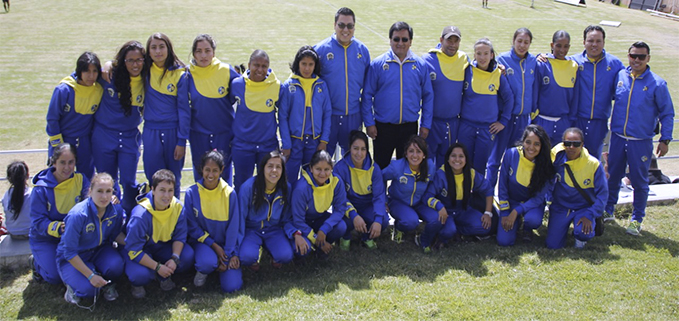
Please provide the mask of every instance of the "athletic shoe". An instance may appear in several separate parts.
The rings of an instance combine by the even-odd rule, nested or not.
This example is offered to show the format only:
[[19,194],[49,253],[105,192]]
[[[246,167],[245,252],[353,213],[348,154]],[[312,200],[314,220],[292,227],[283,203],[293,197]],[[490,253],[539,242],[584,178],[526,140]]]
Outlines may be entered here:
[[131,293],[132,297],[136,299],[140,299],[145,297],[146,293],[144,286],[137,286],[131,285]]
[[119,296],[119,295],[115,287],[115,284],[109,284],[103,288],[103,296],[106,301],[115,301]]
[[371,239],[369,239],[365,241],[364,240],[363,245],[370,250],[373,250],[377,248],[377,245],[375,241]]
[[532,230],[525,231],[525,229],[523,232],[522,239],[524,243],[531,243],[533,240],[534,234]]
[[204,285],[205,285],[208,274],[204,274],[200,272],[197,271],[194,278],[194,285],[197,287],[201,287]]
[[582,241],[577,239],[575,239],[575,248],[578,249],[583,249],[587,243],[586,241]]
[[350,249],[350,245],[351,241],[352,240],[348,239],[341,238],[339,243],[340,250],[345,251],[349,251]]
[[417,246],[421,246],[421,234],[416,234],[414,238],[414,241]]
[[79,304],[80,300],[80,298],[76,296],[71,286],[67,285],[67,288],[65,293],[64,296],[65,301],[72,304]]
[[626,231],[627,234],[635,236],[640,236],[640,232],[642,228],[641,223],[635,220],[632,220]]
[[175,288],[175,284],[170,277],[160,281],[160,288],[164,291],[169,291]]
[[37,283],[42,283],[44,280],[40,274],[37,270],[34,260],[34,256],[30,254],[29,259],[29,265],[31,269],[32,273],[32,280]]
[[615,220],[615,218],[614,214],[607,212],[609,211],[604,211],[603,216],[603,220],[604,222],[613,221]]
[[430,254],[432,251],[431,247],[427,246],[427,247],[422,248],[424,254]]
[[392,231],[392,241],[397,242],[395,243],[399,244],[403,243],[403,235],[404,233],[396,228],[395,226]]
[[474,237],[479,241],[483,241],[488,239],[492,236],[488,235],[482,236],[477,235],[477,236]]

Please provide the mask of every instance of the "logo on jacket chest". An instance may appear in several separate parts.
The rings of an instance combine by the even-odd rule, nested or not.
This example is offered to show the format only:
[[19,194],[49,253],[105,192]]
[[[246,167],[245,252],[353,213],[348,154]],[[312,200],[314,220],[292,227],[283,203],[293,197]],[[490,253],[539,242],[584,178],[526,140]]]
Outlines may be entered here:
[[168,84],[166,88],[168,92],[172,93],[173,92],[175,91],[175,85],[173,84]]
[[507,75],[514,75],[515,72],[513,68],[508,68],[506,71]]
[[266,102],[266,106],[270,108],[273,107],[274,103],[272,99],[267,99]]
[[326,55],[326,59],[329,61],[334,59],[334,54],[331,52],[330,52]]
[[[550,80],[548,76],[544,76],[546,77],[543,77],[543,83],[544,85],[548,85],[550,82]],[[572,77],[572,81],[574,80]]]
[[590,180],[592,179],[586,179],[583,181],[583,185],[586,186],[591,186],[592,181]]
[[221,95],[223,95],[225,92],[225,88],[224,86],[220,86],[218,89],[218,93]]
[[112,88],[108,88],[108,90],[107,91],[110,97],[114,97],[115,93],[115,90]]
[[95,225],[94,223],[90,223],[86,225],[86,233],[91,233],[95,231]]
[[384,69],[382,70],[388,71],[389,69],[389,65],[386,63],[384,63],[382,67]]
[[436,80],[436,76],[437,77],[435,72],[431,72],[430,75],[431,80],[434,81]]
[[403,176],[402,175],[399,179],[399,183],[403,184],[407,184],[408,180],[407,177]]
[[495,84],[491,84],[488,86],[488,90],[491,92],[494,92],[496,87],[495,88]]
[[139,103],[141,103],[143,98],[143,97],[142,95],[138,95],[136,98],[136,102]]
[[71,110],[71,106],[67,103],[63,108],[64,112],[69,112]]
[[290,93],[295,93],[296,91],[296,87],[293,85],[292,85],[288,87]]
[[444,197],[448,197],[448,194],[447,189],[443,188],[441,191],[441,196]]

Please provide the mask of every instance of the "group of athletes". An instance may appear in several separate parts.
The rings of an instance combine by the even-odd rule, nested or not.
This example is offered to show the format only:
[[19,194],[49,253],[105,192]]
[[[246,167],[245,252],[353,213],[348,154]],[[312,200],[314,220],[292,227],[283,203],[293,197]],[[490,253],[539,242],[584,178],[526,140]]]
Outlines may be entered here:
[[[187,66],[178,58],[168,37],[161,33],[152,34],[145,46],[135,40],[123,44],[112,63],[102,65],[96,55],[88,51],[79,57],[74,74],[63,79],[54,92],[47,114],[47,133],[50,138],[50,167],[35,175],[30,200],[30,240],[35,278],[68,285],[64,298],[72,304],[101,292],[108,301],[118,296],[114,283],[125,274],[131,283],[133,298],[145,297],[144,285],[158,279],[163,290],[173,289],[172,274],[195,270],[194,285],[203,286],[209,273],[218,272],[222,291],[235,292],[243,286],[241,266],[258,270],[262,248],[269,251],[274,268],[312,254],[325,260],[335,244],[342,250],[350,250],[353,232],[365,248],[376,249],[375,239],[388,230],[390,214],[394,221],[390,237],[399,244],[423,222],[425,229],[415,236],[415,242],[426,254],[462,237],[486,238],[495,235],[500,246],[512,246],[518,236],[529,243],[542,223],[546,204],[550,203],[546,242],[548,248],[564,248],[571,224],[578,249],[594,236],[603,219],[612,219],[621,179],[627,166],[636,197],[628,234],[639,235],[648,193],[647,175],[656,127],[660,123],[660,141],[656,153],[663,157],[671,139],[674,111],[666,83],[649,69],[650,47],[641,41],[629,47],[629,67],[604,50],[605,30],[593,25],[584,29],[584,52],[568,57],[571,36],[563,29],[553,34],[551,53],[537,56],[529,53],[533,35],[525,27],[514,32],[512,49],[496,56],[491,40],[484,38],[475,42],[473,58],[458,49],[462,36],[457,26],[444,27],[437,46],[419,58],[410,49],[414,30],[405,22],[394,23],[389,30],[391,50],[371,60],[367,47],[353,36],[357,20],[352,10],[343,7],[335,13],[335,33],[315,46],[301,46],[291,65],[292,73],[282,84],[270,67],[267,52],[255,50],[242,74],[216,57],[216,42],[204,33],[193,40],[191,63]],[[183,204],[178,198],[187,139],[190,143],[195,183],[186,190]],[[27,188],[28,168],[15,179],[8,213]],[[610,117],[612,135],[607,172],[599,161]],[[144,170],[151,190],[141,190],[135,176],[142,141]],[[343,153],[339,162],[332,161],[338,145]],[[499,211],[493,206],[496,185]]]

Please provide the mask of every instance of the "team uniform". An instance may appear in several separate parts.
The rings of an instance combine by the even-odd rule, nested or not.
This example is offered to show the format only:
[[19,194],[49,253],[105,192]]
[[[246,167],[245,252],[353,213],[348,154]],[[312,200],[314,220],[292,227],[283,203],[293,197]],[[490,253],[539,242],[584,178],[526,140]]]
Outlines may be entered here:
[[173,243],[178,241],[184,244],[175,273],[182,273],[188,271],[194,264],[194,250],[186,243],[187,235],[187,225],[186,218],[182,211],[182,205],[177,198],[173,198],[168,209],[155,211],[152,191],[144,195],[140,195],[138,204],[133,210],[127,223],[127,234],[125,240],[125,273],[133,286],[144,286],[156,278],[156,271],[145,266],[140,263],[145,254],[162,264],[171,259],[173,253],[172,248]]
[[576,121],[577,104],[579,100],[578,71],[578,64],[573,60],[562,60],[554,58],[553,54],[547,54],[547,61],[537,63],[537,73],[536,80],[538,87],[537,109],[535,112],[536,116],[532,122],[543,127],[549,136],[551,144],[554,146],[562,141],[563,132],[568,128],[573,126]]
[[[368,154],[360,168],[355,167],[348,151],[344,156],[335,166],[333,172],[344,181],[348,200],[353,206],[356,211],[348,211],[343,220],[347,226],[347,230],[343,238],[348,241],[351,237],[351,233],[354,229],[353,219],[359,214],[364,220],[368,229],[374,223],[379,223],[384,230],[389,224],[385,206],[386,202],[385,187],[381,169],[373,161]],[[369,239],[369,233],[362,234],[362,240],[365,241]]]
[[521,222],[519,216],[523,217],[523,221],[524,231],[531,233],[531,230],[539,228],[542,224],[544,214],[545,202],[545,196],[552,190],[553,182],[546,182],[544,187],[534,195],[530,195],[529,188],[535,165],[532,161],[528,160],[524,155],[523,147],[516,147],[507,150],[504,156],[499,176],[498,189],[498,197],[500,209],[500,217],[508,217],[513,209],[518,213],[517,218],[511,230],[505,232],[504,228],[498,228],[497,233],[497,241],[500,246],[509,246],[514,245],[518,228]]
[[328,143],[331,130],[331,104],[327,86],[323,80],[314,74],[310,80],[294,74],[281,86],[282,94],[278,114],[280,134],[282,142],[282,148],[291,150],[289,158],[286,163],[286,169],[289,182],[296,182],[302,165],[308,163],[315,152],[320,142]]
[[[20,209],[15,209],[11,207],[11,200],[14,187],[11,187],[4,195],[1,202],[4,210],[5,216],[4,223],[10,236],[21,237],[28,237],[31,226],[30,208],[32,188],[26,186],[23,195],[24,201]],[[18,212],[19,213],[18,217],[14,220],[14,214]]]
[[192,64],[185,74],[188,93],[188,102],[191,112],[191,119],[189,140],[191,144],[191,154],[193,166],[194,181],[199,181],[202,177],[199,166],[202,157],[205,152],[216,149],[224,155],[225,167],[222,173],[222,178],[231,184],[231,162],[232,158],[231,145],[234,134],[233,129],[234,114],[233,101],[229,95],[231,81],[240,76],[232,66],[222,62],[215,57],[209,66],[203,67]]
[[74,73],[64,78],[55,89],[51,98],[46,118],[47,123],[46,130],[49,140],[48,157],[52,155],[53,149],[62,143],[69,143],[76,148],[77,154],[76,169],[90,179],[94,174],[94,166],[92,156],[91,138],[93,125],[93,116],[99,107],[102,97],[103,90],[101,85],[95,82],[94,86],[84,86],[77,83],[76,74]]
[[422,59],[416,56],[409,50],[406,57],[402,62],[391,50],[374,59],[370,64],[362,93],[361,110],[365,127],[376,126],[378,134],[374,141],[372,154],[377,164],[382,168],[386,168],[390,163],[392,154],[395,148],[397,158],[402,158],[404,154],[404,145],[410,136],[418,133],[418,126],[417,122],[421,114],[420,127],[431,129],[433,113],[433,102],[434,96],[428,66]]
[[54,168],[52,167],[39,172],[33,179],[34,188],[31,195],[30,204],[31,229],[29,235],[29,243],[34,260],[34,268],[45,281],[54,284],[62,283],[56,264],[56,257],[57,247],[62,235],[60,229],[66,216],[73,206],[86,197],[89,186],[89,180],[83,175],[77,172],[59,184],[53,174]]
[[283,93],[280,89],[280,83],[273,71],[269,70],[266,79],[261,82],[255,82],[249,79],[249,69],[243,76],[233,80],[229,94],[230,99],[236,103],[235,120],[233,124],[232,156],[235,173],[234,178],[234,188],[240,192],[240,186],[253,175],[253,170],[262,158],[270,152],[278,149],[279,145],[277,137],[278,123],[276,117],[276,108]]
[[[110,83],[101,81],[104,92],[99,109],[94,116],[94,127],[92,133],[92,147],[94,159],[94,164],[98,172],[106,172],[113,178],[117,197],[120,199],[126,213],[130,213],[136,204],[137,188],[136,173],[140,155],[141,137],[138,127],[141,122],[144,99],[144,84],[141,76],[130,77],[131,103],[130,115],[126,115],[120,103],[119,94],[112,79]],[[121,197],[118,182],[122,186],[123,192]]]
[[360,98],[363,87],[366,72],[370,63],[370,55],[367,47],[360,41],[352,37],[351,43],[345,47],[337,41],[336,35],[334,34],[314,46],[315,51],[319,54],[321,69],[319,77],[325,80],[330,93],[332,112],[332,124],[327,150],[330,155],[334,154],[338,142],[343,151],[348,151],[349,133],[353,130],[360,130],[362,121],[360,110]]
[[648,184],[648,175],[653,149],[653,143],[654,129],[659,121],[661,126],[661,135],[660,140],[672,140],[674,108],[667,86],[667,82],[652,72],[649,65],[645,72],[635,77],[631,73],[631,67],[622,70],[618,73],[614,107],[612,112],[611,127],[612,132],[609,153],[609,164],[608,171],[610,175],[608,182],[609,193],[606,207],[607,213],[613,213],[614,207],[618,200],[621,179],[625,174],[626,165],[630,165],[628,176],[634,189],[633,211],[631,220],[641,223],[644,218],[649,189]]
[[184,157],[179,160],[174,160],[174,151],[177,146],[186,146],[186,141],[189,137],[191,114],[188,103],[187,77],[183,77],[185,71],[184,67],[176,67],[166,70],[151,63],[146,88],[146,93],[144,101],[144,126],[142,136],[144,147],[143,159],[144,171],[148,181],[152,181],[153,174],[160,169],[167,169],[173,172],[176,180],[175,189],[175,198],[180,195],[181,172],[184,162]]
[[449,57],[441,50],[440,45],[436,48],[431,50],[423,56],[423,60],[427,63],[434,93],[433,108],[433,117],[431,130],[426,140],[428,144],[430,152],[430,156],[436,160],[435,163],[437,168],[441,166],[445,161],[445,153],[450,146],[457,142],[457,138],[459,123],[459,118],[462,102],[462,95],[464,83],[465,71],[469,64],[469,59],[466,53],[458,50],[455,56]]
[[[608,192],[607,183],[604,171],[600,163],[595,157],[590,155],[587,149],[583,148],[579,158],[569,161],[564,150],[563,142],[552,148],[552,155],[557,177],[551,197],[552,201],[549,210],[549,218],[546,243],[548,248],[557,249],[565,246],[567,234],[571,223],[573,223],[573,234],[576,239],[582,242],[586,242],[595,236],[596,218],[602,215]],[[571,168],[576,179],[583,191],[587,193],[594,202],[591,206],[575,188],[571,179],[565,168],[564,164],[568,164]],[[582,229],[582,224],[576,224],[583,216],[592,222],[592,231],[588,234],[583,234]]]
[[[259,261],[262,247],[266,248],[272,256],[274,262],[284,264],[293,260],[293,247],[290,242],[297,230],[292,223],[292,218],[290,210],[290,193],[285,198],[281,190],[265,191],[265,202],[258,208],[254,208],[254,185],[256,177],[252,177],[243,184],[239,192],[239,205],[241,214],[245,221],[245,235],[240,250],[241,264],[245,266],[253,265]],[[293,191],[288,183],[288,192]]]
[[497,60],[499,64],[503,64],[506,68],[506,76],[509,86],[513,92],[514,104],[504,106],[511,109],[511,116],[504,129],[496,135],[491,153],[488,160],[486,177],[493,188],[496,184],[500,162],[504,154],[507,149],[515,146],[517,141],[521,139],[524,130],[531,120],[531,113],[537,109],[536,105],[538,92],[538,84],[535,72],[537,63],[536,57],[530,53],[526,53],[526,58],[521,58],[515,54],[514,48],[510,51],[500,54]]
[[476,67],[476,61],[473,61],[466,71],[461,112],[460,116],[461,120],[458,132],[458,141],[466,146],[469,154],[468,162],[472,162],[472,167],[483,176],[486,171],[486,166],[497,136],[490,133],[490,125],[497,121],[504,125],[507,131],[514,102],[513,94],[507,79],[496,66],[491,66],[492,71],[485,71]]
[[580,54],[569,57],[578,63],[580,74],[579,72],[578,88],[579,90],[576,119],[576,127],[580,128],[584,133],[584,146],[592,151],[591,155],[597,158],[601,157],[604,139],[608,132],[608,120],[611,114],[611,102],[614,98],[617,73],[624,68],[622,62],[616,57],[603,50],[601,59],[595,61],[587,57],[586,51]]
[[[429,231],[425,228],[425,233],[428,233],[427,238],[430,242],[438,235],[439,242],[444,243],[448,242],[455,234],[474,236],[484,236],[489,234],[494,231],[497,224],[497,219],[493,218],[493,222],[491,228],[485,230],[482,225],[482,216],[485,215],[479,208],[483,210],[485,207],[485,201],[487,197],[493,195],[493,190],[488,181],[481,175],[472,168],[471,173],[472,180],[470,197],[466,209],[462,204],[464,194],[463,189],[464,174],[455,174],[456,201],[454,205],[450,199],[448,182],[444,168],[439,168],[436,172],[423,197],[423,200],[432,211],[436,214],[435,221],[434,228]],[[449,216],[444,226],[438,220],[438,213],[444,206]],[[424,239],[425,235],[424,233],[421,238]]]
[[77,204],[70,210],[64,221],[65,225],[65,231],[58,246],[56,261],[62,281],[72,288],[77,297],[92,297],[98,294],[99,289],[92,286],[88,279],[88,276],[84,275],[68,261],[77,256],[94,272],[101,275],[105,280],[115,281],[124,273],[124,262],[120,254],[112,245],[116,238],[121,233],[124,213],[120,205],[109,204],[106,208],[104,215],[99,219],[98,210],[93,200],[89,198]]
[[[205,189],[202,178],[194,185],[188,188],[185,195],[183,214],[187,221],[189,243],[195,252],[195,269],[202,274],[210,274],[219,267],[219,258],[211,247],[215,243],[221,247],[229,259],[235,256],[239,258],[239,249],[243,239],[244,225],[243,217],[239,210],[238,199],[235,191],[221,178],[218,185],[214,190]],[[229,293],[241,289],[243,284],[241,269],[229,269],[219,273],[220,282],[222,291]],[[228,266],[228,261],[224,263]]]

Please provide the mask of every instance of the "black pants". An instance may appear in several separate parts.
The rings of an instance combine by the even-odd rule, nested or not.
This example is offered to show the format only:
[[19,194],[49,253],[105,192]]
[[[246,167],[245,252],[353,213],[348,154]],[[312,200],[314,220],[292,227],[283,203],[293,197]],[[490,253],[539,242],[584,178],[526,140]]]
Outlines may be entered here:
[[380,167],[381,169],[385,169],[389,165],[393,151],[396,150],[396,158],[398,159],[403,157],[405,152],[405,144],[412,135],[416,135],[418,130],[418,126],[417,122],[413,122],[400,124],[382,123],[376,121],[377,137],[373,142],[373,157],[375,161]]

